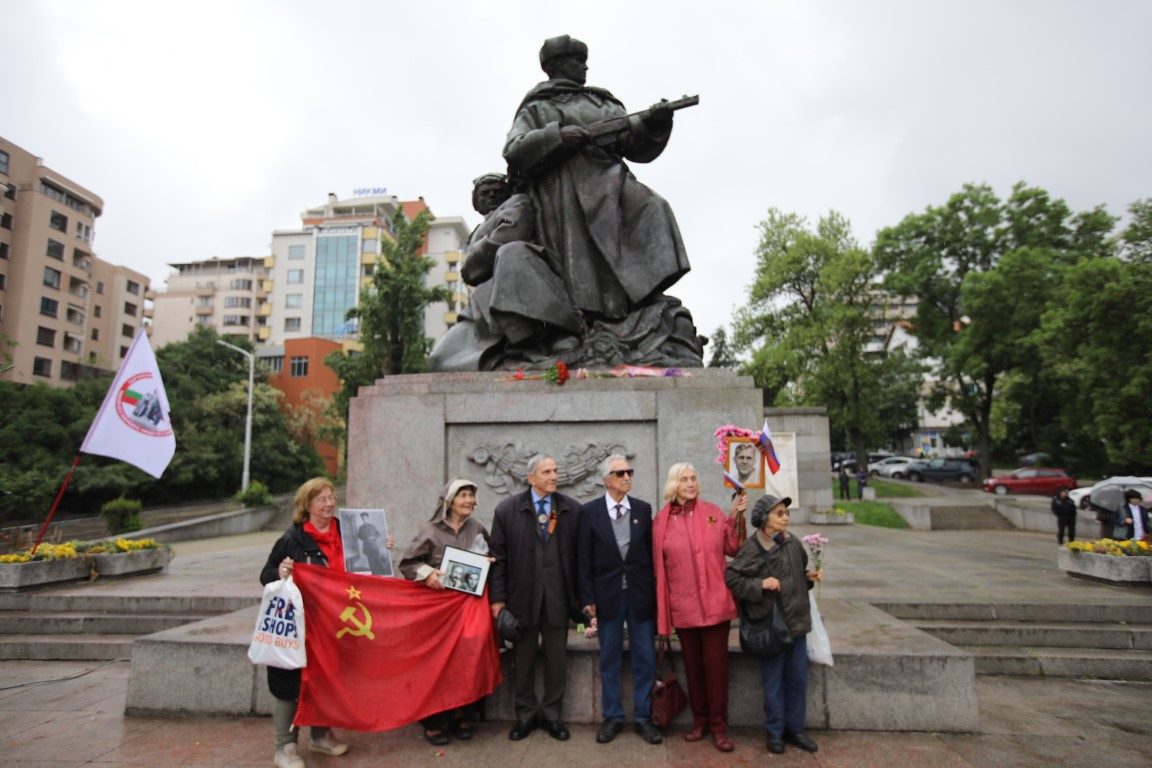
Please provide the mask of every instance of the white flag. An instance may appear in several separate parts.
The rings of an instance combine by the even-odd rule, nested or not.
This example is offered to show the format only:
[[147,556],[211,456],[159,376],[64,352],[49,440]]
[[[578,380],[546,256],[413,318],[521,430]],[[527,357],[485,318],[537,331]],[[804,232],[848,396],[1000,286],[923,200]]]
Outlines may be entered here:
[[169,407],[156,360],[144,330],[140,328],[80,448],[81,452],[105,456],[130,463],[158,479],[173,458],[176,443],[169,416]]

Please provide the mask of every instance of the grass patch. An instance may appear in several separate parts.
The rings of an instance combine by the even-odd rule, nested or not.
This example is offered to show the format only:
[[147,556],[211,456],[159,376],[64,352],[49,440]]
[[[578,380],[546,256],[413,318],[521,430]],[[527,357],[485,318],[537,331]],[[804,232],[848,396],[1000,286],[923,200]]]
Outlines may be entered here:
[[[926,495],[919,488],[877,478],[870,478],[866,487],[872,487],[875,491],[878,498],[897,498],[918,497]],[[850,483],[850,497],[854,499],[858,496],[856,480],[852,479]],[[833,492],[834,498],[839,496],[838,480],[833,480]]]
[[856,524],[860,524],[887,528],[904,529],[909,527],[906,521],[888,503],[872,501],[858,501],[854,502],[838,502],[837,506],[854,515]]

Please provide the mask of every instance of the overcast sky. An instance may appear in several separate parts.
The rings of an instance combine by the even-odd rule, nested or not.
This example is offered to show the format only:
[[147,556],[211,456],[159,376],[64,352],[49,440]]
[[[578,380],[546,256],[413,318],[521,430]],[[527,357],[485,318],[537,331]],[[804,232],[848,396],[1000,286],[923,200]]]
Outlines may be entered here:
[[633,112],[663,98],[699,93],[700,106],[677,113],[672,141],[655,163],[631,165],[634,175],[672,203],[694,270],[669,292],[682,298],[705,335],[729,321],[753,277],[757,226],[771,206],[815,219],[833,209],[849,218],[862,245],[912,212],[943,203],[966,182],[988,182],[1002,198],[1018,180],[1044,188],[1079,211],[1101,205],[1120,216],[1135,199],[1152,196],[1151,3],[1140,0],[991,0],[660,2],[389,2],[385,0],[169,2],[2,0],[5,75],[0,101],[0,134],[106,200],[94,243],[99,257],[140,270],[162,291],[171,262],[267,254],[271,230],[297,227],[302,210],[359,187],[385,187],[403,200],[423,196],[436,214],[480,221],[470,206],[470,179],[502,167],[501,147],[521,96],[544,77],[536,58],[543,39],[568,32],[590,46],[588,83],[610,89]]

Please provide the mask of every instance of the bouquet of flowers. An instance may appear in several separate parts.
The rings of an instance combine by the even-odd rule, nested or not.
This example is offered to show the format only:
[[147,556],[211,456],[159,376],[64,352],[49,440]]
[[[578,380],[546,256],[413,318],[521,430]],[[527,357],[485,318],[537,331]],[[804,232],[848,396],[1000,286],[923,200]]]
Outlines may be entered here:
[[812,554],[814,570],[821,570],[822,566],[824,547],[829,540],[821,534],[815,533],[802,537],[802,541],[808,548]]

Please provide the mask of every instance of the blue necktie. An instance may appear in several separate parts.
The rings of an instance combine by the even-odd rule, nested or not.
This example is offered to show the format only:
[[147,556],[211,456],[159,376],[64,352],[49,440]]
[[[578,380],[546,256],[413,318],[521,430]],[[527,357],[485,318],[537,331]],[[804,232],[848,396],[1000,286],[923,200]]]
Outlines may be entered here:
[[547,509],[548,499],[541,499],[537,502],[538,510],[538,521],[540,528],[540,534],[542,541],[546,543],[548,539],[548,527],[549,517]]

